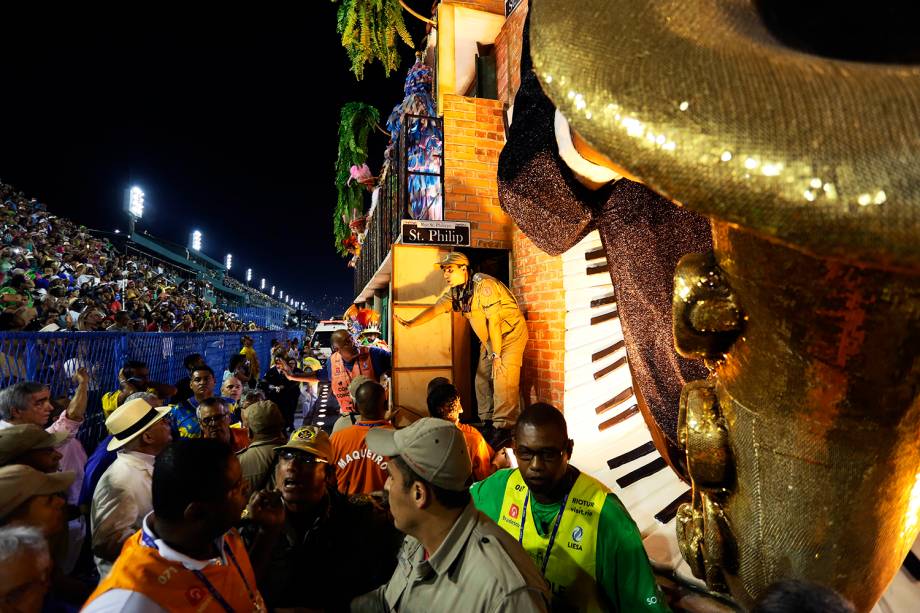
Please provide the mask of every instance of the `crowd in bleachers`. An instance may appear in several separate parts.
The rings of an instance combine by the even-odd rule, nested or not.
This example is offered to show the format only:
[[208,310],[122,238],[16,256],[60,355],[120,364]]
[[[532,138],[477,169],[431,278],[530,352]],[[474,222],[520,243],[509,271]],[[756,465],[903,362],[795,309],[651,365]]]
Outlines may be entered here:
[[179,331],[184,332],[257,330],[256,323],[241,321],[237,315],[219,308],[205,281],[197,280],[180,268],[133,251],[129,253],[117,250],[112,243],[67,219],[52,215],[44,204],[0,181],[0,331],[110,331],[131,332]]

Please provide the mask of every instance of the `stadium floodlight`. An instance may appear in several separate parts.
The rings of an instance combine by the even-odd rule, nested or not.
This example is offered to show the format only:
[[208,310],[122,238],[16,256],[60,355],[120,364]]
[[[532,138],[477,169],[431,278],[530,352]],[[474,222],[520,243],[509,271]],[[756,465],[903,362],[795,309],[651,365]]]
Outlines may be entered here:
[[265,278],[262,278],[261,281],[260,285],[260,289],[264,291],[266,286],[266,282]]
[[128,211],[134,218],[139,219],[143,217],[144,203],[144,193],[137,185],[130,188],[128,195]]
[[252,278],[252,270],[253,269],[249,268],[246,273],[246,279],[247,283],[251,282]]
[[284,298],[284,294],[283,290],[279,290],[279,299],[283,299]]
[[232,254],[227,253],[229,254],[226,255],[225,262],[226,268],[228,271],[231,270],[232,264]]
[[202,233],[198,230],[193,230],[191,237],[191,245],[193,250],[197,251],[201,251],[202,239]]
[[271,289],[271,295],[274,296],[275,294],[275,286],[272,286]]

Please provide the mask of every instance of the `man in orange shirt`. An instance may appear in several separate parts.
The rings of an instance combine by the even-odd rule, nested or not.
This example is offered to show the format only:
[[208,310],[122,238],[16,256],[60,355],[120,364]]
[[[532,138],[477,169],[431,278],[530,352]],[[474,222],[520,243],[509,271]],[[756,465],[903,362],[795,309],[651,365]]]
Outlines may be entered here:
[[373,428],[393,429],[391,425],[384,419],[386,398],[384,387],[374,381],[366,381],[355,391],[355,406],[361,417],[355,424],[333,434],[331,440],[333,451],[333,461],[337,469],[336,473],[338,489],[344,494],[367,493],[382,491],[388,475],[386,462],[383,456],[368,450],[365,441],[366,434]]
[[438,383],[433,380],[429,385],[429,392],[427,398],[428,411],[431,416],[453,422],[462,432],[472,463],[473,477],[475,481],[480,481],[491,475],[495,471],[491,461],[494,453],[479,431],[469,425],[460,423],[462,408],[458,392],[454,386],[448,382]]

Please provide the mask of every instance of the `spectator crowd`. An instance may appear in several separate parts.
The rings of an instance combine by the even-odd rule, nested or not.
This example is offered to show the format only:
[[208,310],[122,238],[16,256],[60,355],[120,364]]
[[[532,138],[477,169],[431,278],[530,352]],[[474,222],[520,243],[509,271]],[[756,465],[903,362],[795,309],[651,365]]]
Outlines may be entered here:
[[[180,332],[257,330],[256,323],[241,321],[237,315],[219,307],[207,280],[196,279],[193,272],[134,250],[118,249],[107,239],[95,236],[84,227],[50,213],[45,205],[0,181],[0,331],[59,331]],[[250,293],[256,291],[228,278],[227,283]]]
[[[88,400],[89,373],[82,366],[74,371],[75,393],[56,403],[45,385],[24,380],[0,390],[0,604],[9,611],[253,611],[669,611],[669,603],[684,603],[672,579],[661,580],[649,564],[637,526],[614,493],[570,463],[573,445],[563,413],[548,404],[533,404],[519,415],[510,449],[493,450],[477,429],[461,422],[463,407],[457,388],[440,377],[427,383],[428,416],[407,419],[388,399],[389,354],[381,348],[361,346],[347,332],[333,334],[333,356],[322,365],[295,341],[273,343],[270,365],[260,363],[249,338],[227,364],[210,364],[198,353],[184,357],[186,376],[171,382],[150,381],[146,363],[129,360],[119,371],[119,388],[103,393],[98,407]],[[800,582],[782,582],[753,611],[851,612],[853,608],[828,589]],[[311,409],[317,385],[342,390],[339,420],[328,424]],[[84,427],[93,413],[104,417],[105,431],[87,434]]]

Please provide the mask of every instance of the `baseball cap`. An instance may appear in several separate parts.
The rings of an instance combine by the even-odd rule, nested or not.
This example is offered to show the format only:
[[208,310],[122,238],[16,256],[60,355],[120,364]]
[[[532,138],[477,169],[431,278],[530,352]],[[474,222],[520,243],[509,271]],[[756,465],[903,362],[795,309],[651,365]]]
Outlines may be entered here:
[[366,444],[369,449],[387,457],[398,456],[416,473],[423,479],[433,485],[452,491],[461,491],[467,488],[472,471],[470,456],[461,430],[451,422],[437,418],[425,417],[400,430],[374,428],[366,434]]
[[271,401],[266,400],[257,402],[250,405],[246,408],[246,422],[255,435],[268,431],[277,430],[283,427],[285,423],[284,419],[277,404]]
[[470,265],[468,257],[462,253],[457,251],[453,251],[445,254],[440,258],[436,265],[438,267],[442,267],[448,265],[464,265],[468,267]]
[[330,438],[326,432],[317,426],[306,426],[292,432],[288,444],[274,448],[275,453],[287,449],[299,450],[314,455],[319,459],[326,462],[331,462],[333,454]]
[[322,364],[316,358],[308,357],[303,359],[303,364],[305,368],[308,368],[315,372],[323,369]]
[[65,492],[75,479],[75,472],[69,471],[46,474],[24,465],[11,465],[0,468],[0,521],[22,504],[34,496]]
[[0,466],[8,464],[23,454],[31,450],[38,449],[53,448],[64,442],[69,436],[67,432],[48,433],[43,429],[33,424],[23,424],[0,429]]
[[349,384],[348,388],[348,392],[351,398],[354,399],[358,388],[366,382],[373,380],[364,375],[356,375]]

